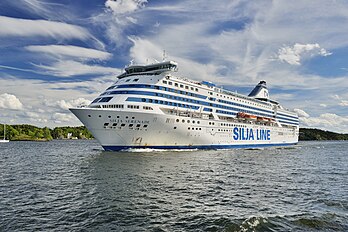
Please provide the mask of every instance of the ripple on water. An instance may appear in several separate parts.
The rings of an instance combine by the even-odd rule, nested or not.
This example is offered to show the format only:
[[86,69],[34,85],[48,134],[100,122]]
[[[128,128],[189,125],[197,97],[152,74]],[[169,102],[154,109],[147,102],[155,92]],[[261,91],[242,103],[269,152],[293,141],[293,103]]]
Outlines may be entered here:
[[0,231],[64,231],[68,230],[107,231],[291,231],[348,231],[347,172],[348,157],[346,153],[348,146],[347,142],[306,142],[294,147],[283,148],[259,149],[174,151],[140,150],[121,152],[103,152],[95,141],[54,141],[49,143],[15,142],[0,146]]

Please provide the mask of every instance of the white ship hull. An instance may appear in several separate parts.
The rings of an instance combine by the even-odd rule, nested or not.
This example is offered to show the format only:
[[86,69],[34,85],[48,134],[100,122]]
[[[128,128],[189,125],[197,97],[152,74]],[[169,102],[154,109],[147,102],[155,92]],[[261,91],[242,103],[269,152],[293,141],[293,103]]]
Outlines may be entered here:
[[297,114],[284,108],[277,102],[270,99],[265,81],[261,81],[251,92],[248,96],[235,93],[216,86],[210,82],[199,82],[171,75],[177,70],[177,63],[169,61],[146,65],[133,65],[126,68],[124,73],[118,76],[118,80],[92,101],[88,107],[70,109],[91,132],[105,150],[119,150],[133,148],[184,149],[214,149],[292,145],[298,142],[299,123]]
[[236,122],[223,122],[216,120],[170,115],[164,115],[149,113],[140,113],[136,112],[86,108],[74,108],[70,109],[90,131],[103,147],[106,151],[115,151],[133,148],[177,149],[217,149],[240,148],[248,148],[274,146],[283,146],[296,144],[298,141],[298,129],[259,125]]

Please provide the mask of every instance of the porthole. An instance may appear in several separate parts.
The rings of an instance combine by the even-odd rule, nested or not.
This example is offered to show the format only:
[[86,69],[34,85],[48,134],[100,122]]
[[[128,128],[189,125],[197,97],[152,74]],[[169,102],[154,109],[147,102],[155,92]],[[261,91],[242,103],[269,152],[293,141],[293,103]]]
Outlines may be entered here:
[[135,119],[135,117],[132,117],[132,119]]
[[188,127],[188,130],[190,130],[190,127]]
[[149,126],[147,125],[142,126],[145,128],[146,128]]
[[101,115],[98,116],[101,117]]
[[177,127],[172,128],[175,129],[177,129]]
[[133,124],[129,124],[129,127],[133,127]]
[[185,123],[185,120],[183,118],[182,123]]
[[195,122],[193,119],[192,123],[194,124]]
[[88,115],[88,117],[91,117],[91,115]]
[[187,123],[190,123],[190,120],[187,120]]
[[176,119],[176,122],[179,122],[179,119]]
[[111,116],[108,116],[108,118],[111,118]]

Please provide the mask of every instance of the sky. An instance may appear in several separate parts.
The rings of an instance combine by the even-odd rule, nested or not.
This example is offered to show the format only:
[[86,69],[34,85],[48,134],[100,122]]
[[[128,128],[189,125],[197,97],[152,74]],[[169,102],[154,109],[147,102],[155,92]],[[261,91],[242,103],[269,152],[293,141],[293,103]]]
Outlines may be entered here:
[[340,0],[293,1],[281,0],[218,0],[214,1],[198,0],[59,0],[0,0],[0,123],[15,124],[31,124],[42,127],[71,126],[82,124],[68,111],[69,107],[87,104],[113,83],[126,65],[132,63],[144,63],[162,60],[164,49],[168,60],[173,60],[179,63],[179,71],[176,75],[196,80],[209,80],[224,88],[246,94],[261,80],[266,80],[271,98],[280,102],[284,107],[294,110],[300,115],[300,127],[317,128],[348,134],[348,1]]

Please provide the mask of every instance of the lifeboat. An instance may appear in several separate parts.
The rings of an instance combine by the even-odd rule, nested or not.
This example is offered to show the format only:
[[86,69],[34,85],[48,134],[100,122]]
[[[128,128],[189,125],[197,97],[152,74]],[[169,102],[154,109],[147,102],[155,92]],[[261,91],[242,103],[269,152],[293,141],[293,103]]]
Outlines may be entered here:
[[239,112],[238,114],[237,112],[237,118],[240,118],[252,120],[257,120],[257,116],[249,114],[247,114],[243,112]]

